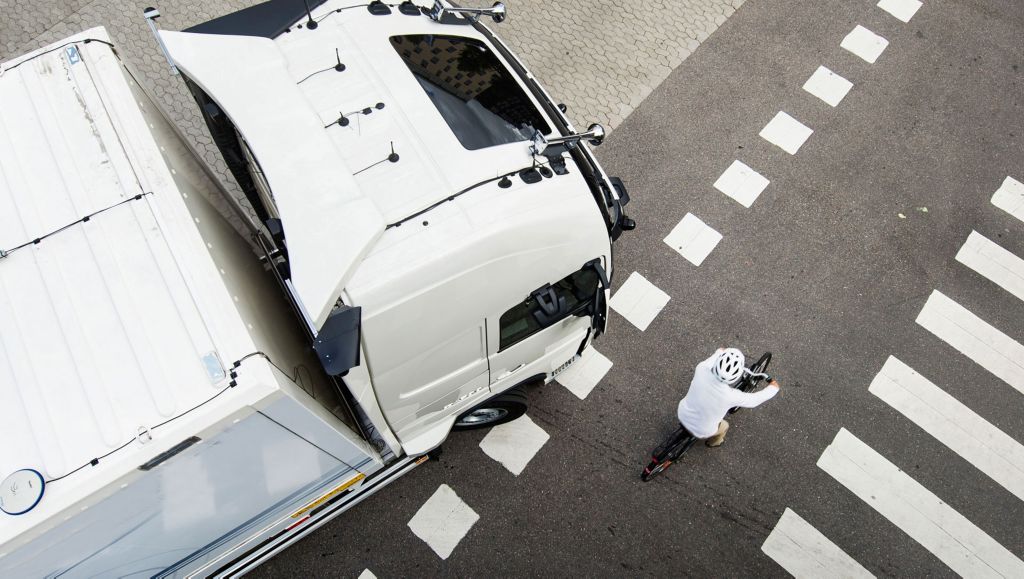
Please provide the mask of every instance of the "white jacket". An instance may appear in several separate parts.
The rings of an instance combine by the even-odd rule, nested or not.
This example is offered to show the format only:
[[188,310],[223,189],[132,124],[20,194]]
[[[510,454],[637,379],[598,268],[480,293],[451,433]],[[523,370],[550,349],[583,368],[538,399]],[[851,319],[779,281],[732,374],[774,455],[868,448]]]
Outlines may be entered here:
[[717,432],[719,423],[726,415],[729,409],[733,407],[753,408],[774,397],[780,389],[775,386],[769,386],[756,393],[746,393],[720,381],[714,374],[712,368],[719,354],[718,352],[697,365],[688,392],[678,405],[677,414],[679,421],[690,433],[699,438],[709,438]]

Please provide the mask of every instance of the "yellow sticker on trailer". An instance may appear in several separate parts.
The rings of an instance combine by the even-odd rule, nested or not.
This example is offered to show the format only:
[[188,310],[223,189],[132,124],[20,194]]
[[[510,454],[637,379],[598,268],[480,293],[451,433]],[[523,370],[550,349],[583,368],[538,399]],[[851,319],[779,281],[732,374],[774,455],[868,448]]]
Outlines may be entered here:
[[297,518],[311,510],[315,509],[360,481],[365,478],[365,474],[359,473],[358,475],[335,488],[313,501],[291,515],[291,518]]

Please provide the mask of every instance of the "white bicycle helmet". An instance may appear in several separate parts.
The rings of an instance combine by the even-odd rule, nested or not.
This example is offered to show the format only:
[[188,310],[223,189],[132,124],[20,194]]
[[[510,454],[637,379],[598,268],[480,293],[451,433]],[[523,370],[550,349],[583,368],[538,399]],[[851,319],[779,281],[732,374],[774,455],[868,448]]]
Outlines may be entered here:
[[727,348],[719,355],[714,364],[712,370],[715,375],[720,381],[731,385],[737,382],[743,375],[745,367],[745,358],[741,351],[735,348]]

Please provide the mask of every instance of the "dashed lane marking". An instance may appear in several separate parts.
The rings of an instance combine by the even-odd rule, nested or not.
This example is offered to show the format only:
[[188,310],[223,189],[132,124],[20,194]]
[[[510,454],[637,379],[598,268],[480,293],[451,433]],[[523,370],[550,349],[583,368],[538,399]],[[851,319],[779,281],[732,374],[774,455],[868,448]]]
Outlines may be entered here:
[[845,429],[841,429],[819,459],[817,465],[878,512],[927,549],[955,572],[965,577],[1024,577],[1024,563],[992,538],[922,485]]
[[718,179],[714,184],[715,188],[738,202],[745,207],[750,208],[754,202],[769,184],[769,180],[739,160],[735,160]]
[[528,415],[524,415],[514,421],[499,425],[492,428],[479,444],[484,453],[500,463],[514,475],[519,476],[530,461],[550,438],[549,434],[531,420]]
[[700,266],[721,240],[722,235],[691,213],[687,213],[683,219],[669,234],[663,241],[694,265]]
[[992,197],[991,202],[997,207],[1009,213],[1018,219],[1024,222],[1024,184],[1011,177],[1008,176]]
[[1005,249],[976,231],[972,232],[956,256],[956,260],[964,264],[1023,301],[1024,299],[1024,260]]
[[872,32],[861,25],[857,25],[841,42],[841,47],[849,51],[869,63],[875,63],[878,58],[888,45],[888,41],[884,38]]
[[880,0],[877,5],[878,7],[892,15],[904,23],[908,23],[922,5],[919,0]]
[[591,346],[582,353],[580,359],[559,374],[554,379],[581,400],[585,399],[613,366],[610,360]]
[[609,306],[631,323],[642,331],[646,329],[669,301],[670,296],[658,288],[637,272],[633,272],[609,301]]
[[417,512],[408,524],[413,533],[422,540],[442,559],[447,559],[473,526],[479,519],[479,515],[463,501],[458,496],[448,485],[442,484],[437,490]]
[[915,321],[993,374],[1002,379],[1020,392],[1024,394],[1024,346],[1006,335],[951,299],[936,290],[931,295]]
[[818,68],[806,82],[803,86],[804,90],[820,99],[831,106],[836,107],[845,97],[853,86],[853,83],[823,66],[819,66]]
[[762,546],[761,550],[797,579],[817,579],[821,577],[834,576],[851,579],[866,579],[875,577],[820,532],[788,507],[783,514]]
[[769,142],[781,148],[791,155],[795,155],[799,149],[814,131],[785,112],[780,111],[761,131],[759,135]]
[[1024,447],[1006,434],[895,357],[890,356],[869,387],[869,391],[905,416],[1020,499],[1024,500]]

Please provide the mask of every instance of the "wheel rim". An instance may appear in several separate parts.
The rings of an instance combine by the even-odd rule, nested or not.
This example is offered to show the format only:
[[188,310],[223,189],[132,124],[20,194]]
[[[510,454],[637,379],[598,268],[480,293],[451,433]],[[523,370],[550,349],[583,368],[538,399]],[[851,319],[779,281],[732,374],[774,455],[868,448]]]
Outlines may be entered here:
[[460,425],[476,425],[485,424],[498,421],[502,419],[508,415],[509,411],[503,408],[481,408],[473,411],[461,418],[458,423]]

